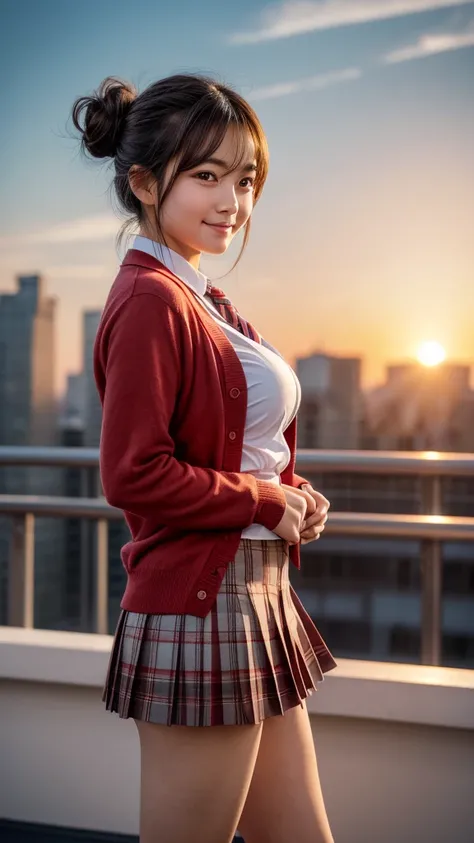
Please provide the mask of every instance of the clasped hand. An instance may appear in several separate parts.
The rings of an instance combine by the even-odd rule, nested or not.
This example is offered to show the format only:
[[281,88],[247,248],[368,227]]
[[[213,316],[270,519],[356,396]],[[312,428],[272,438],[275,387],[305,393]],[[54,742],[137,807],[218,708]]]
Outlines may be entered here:
[[[328,511],[330,507],[330,503],[321,493],[314,489],[310,483],[306,483],[301,486],[301,490],[306,492],[312,497],[312,502],[307,502],[306,516],[301,526],[300,535],[301,545],[318,539],[323,531],[328,518]],[[283,487],[293,491],[299,491],[294,487],[282,484]]]

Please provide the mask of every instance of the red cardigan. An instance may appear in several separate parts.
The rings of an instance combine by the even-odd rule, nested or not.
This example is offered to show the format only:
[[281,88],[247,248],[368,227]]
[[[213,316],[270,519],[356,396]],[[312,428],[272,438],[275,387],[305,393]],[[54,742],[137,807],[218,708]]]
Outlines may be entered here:
[[[240,471],[248,392],[243,369],[231,342],[185,284],[153,257],[133,248],[127,253],[109,293],[98,329],[94,350],[94,373],[103,409],[100,455],[100,470],[105,497],[110,504],[123,510],[133,538],[120,552],[128,580],[120,607],[136,612],[190,614],[204,618],[211,609],[228,564],[234,559],[243,529],[256,521],[272,530],[279,522],[285,510],[285,497],[281,487]],[[294,474],[296,442],[296,417],[284,433],[292,456],[280,482],[297,487],[306,480]],[[299,544],[289,547],[291,561],[300,568]]]

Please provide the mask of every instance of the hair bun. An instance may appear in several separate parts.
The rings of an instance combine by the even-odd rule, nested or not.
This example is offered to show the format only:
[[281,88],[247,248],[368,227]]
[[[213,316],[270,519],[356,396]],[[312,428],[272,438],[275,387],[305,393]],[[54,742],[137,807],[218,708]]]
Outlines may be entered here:
[[[115,156],[124,126],[125,119],[133,102],[137,96],[137,92],[133,85],[114,77],[106,77],[92,96],[83,96],[76,100],[72,110],[72,119],[75,127],[82,135],[81,142],[83,146],[92,157],[99,158],[111,157]],[[84,110],[83,124],[81,122]]]

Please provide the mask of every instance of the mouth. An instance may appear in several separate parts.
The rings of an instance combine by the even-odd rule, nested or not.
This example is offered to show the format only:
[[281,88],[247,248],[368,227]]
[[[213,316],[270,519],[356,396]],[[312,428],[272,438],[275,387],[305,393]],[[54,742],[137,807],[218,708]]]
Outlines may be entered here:
[[214,224],[204,221],[204,225],[205,224],[212,228],[219,231],[226,232],[232,230],[234,226],[230,223],[214,223]]

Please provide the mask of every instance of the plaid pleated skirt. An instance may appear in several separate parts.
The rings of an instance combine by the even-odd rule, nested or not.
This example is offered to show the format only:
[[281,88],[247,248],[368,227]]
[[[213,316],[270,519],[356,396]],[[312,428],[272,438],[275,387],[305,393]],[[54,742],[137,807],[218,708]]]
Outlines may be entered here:
[[169,725],[207,726],[257,723],[270,716],[283,714],[287,709],[302,704],[324,679],[324,674],[337,666],[335,661],[313,622],[303,607],[289,581],[289,544],[283,540],[258,540],[242,538],[233,561],[229,564],[212,609],[205,618],[186,615],[136,613],[122,609],[117,624],[102,699],[108,709],[123,717]]

